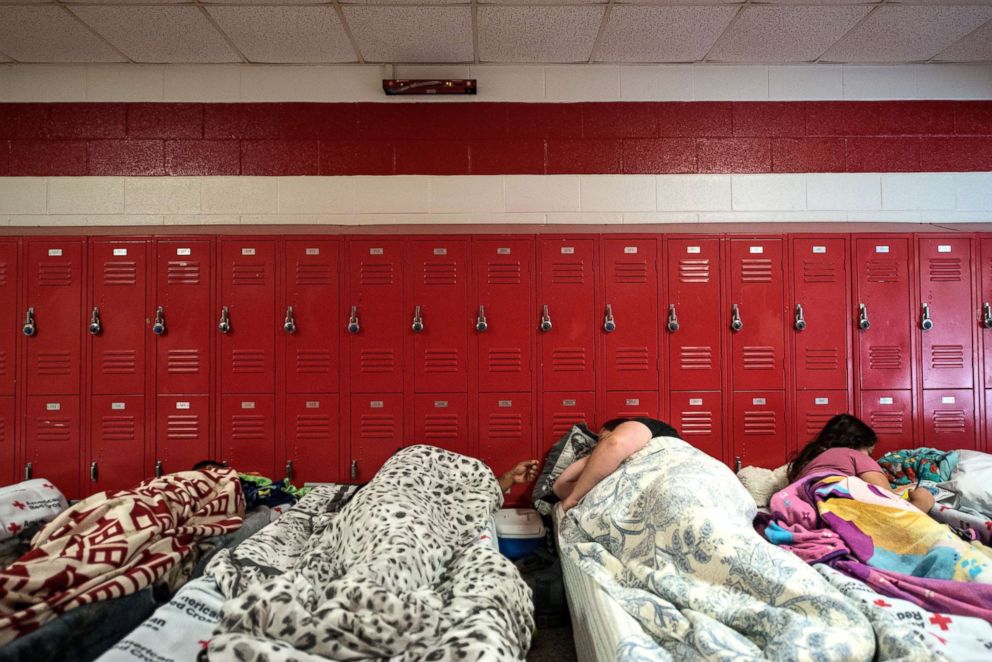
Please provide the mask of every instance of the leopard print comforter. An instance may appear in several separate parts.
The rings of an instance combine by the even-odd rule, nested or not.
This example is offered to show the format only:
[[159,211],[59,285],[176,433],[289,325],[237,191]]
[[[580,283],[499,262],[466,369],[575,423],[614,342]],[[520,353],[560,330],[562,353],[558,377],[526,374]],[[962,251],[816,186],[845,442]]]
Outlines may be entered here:
[[244,566],[225,565],[226,555],[208,569],[227,598],[219,625],[202,656],[210,660],[389,660],[400,662],[419,660],[524,660],[534,629],[532,594],[513,565],[490,546],[478,543],[479,535],[503,500],[493,473],[480,461],[430,446],[413,446],[394,454],[369,484],[360,489],[338,513],[311,522],[309,536],[298,536],[279,557],[293,560],[280,569],[263,562],[270,570],[246,571]]

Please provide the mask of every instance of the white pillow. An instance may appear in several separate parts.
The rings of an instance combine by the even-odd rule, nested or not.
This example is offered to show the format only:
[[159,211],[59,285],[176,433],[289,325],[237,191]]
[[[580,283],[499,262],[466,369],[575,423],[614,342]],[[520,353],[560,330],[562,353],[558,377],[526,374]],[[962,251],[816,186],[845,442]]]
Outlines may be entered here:
[[773,471],[765,468],[751,466],[745,467],[737,474],[738,478],[754,499],[756,504],[760,508],[767,507],[773,494],[787,486],[787,475],[788,465],[783,465]]
[[958,504],[978,511],[992,518],[992,455],[976,451],[966,450],[958,450],[959,461],[949,480],[939,484],[940,487],[950,490],[958,495]]

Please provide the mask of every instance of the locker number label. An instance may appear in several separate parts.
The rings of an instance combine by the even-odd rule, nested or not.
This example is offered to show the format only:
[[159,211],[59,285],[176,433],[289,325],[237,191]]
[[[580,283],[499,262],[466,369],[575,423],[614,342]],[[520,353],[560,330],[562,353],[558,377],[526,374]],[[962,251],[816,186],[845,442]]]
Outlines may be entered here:
[[125,410],[127,405],[123,402],[114,402],[112,403],[111,404],[111,409],[114,410]]
[[636,398],[630,398],[625,400],[625,404],[628,406],[639,406],[640,402],[640,400]]
[[498,407],[503,408],[509,408],[513,406],[512,400],[499,400],[498,403]]
[[320,255],[320,248],[306,248],[304,253],[308,256],[315,256]]
[[624,253],[627,254],[637,254],[638,252],[638,247],[636,246],[628,246],[624,247]]
[[510,255],[512,252],[511,248],[507,247],[498,247],[496,251],[498,255]]
[[763,254],[764,250],[764,246],[750,246],[749,249],[749,253],[754,254]]
[[687,254],[699,254],[701,251],[701,247],[699,246],[687,246],[686,249]]
[[447,408],[448,406],[448,401],[440,400],[436,400],[438,401],[434,401],[434,407],[437,408]]
[[61,407],[61,403],[46,403],[46,410],[49,411],[60,411]]
[[817,397],[814,401],[815,405],[828,405],[829,403],[829,398],[823,397]]
[[113,256],[127,256],[128,252],[128,249],[124,248],[116,248],[114,249],[113,250]]
[[571,407],[577,406],[576,405],[576,400],[572,399],[566,399],[562,400],[562,406]]
[[448,251],[447,248],[434,248],[432,253],[436,256],[442,256],[447,255]]
[[574,247],[564,246],[560,249],[561,254],[574,254],[575,250]]
[[55,257],[59,257],[63,255],[63,250],[61,249],[49,249],[48,252],[48,256]]
[[182,401],[178,402],[176,402],[176,409],[179,410],[186,410],[190,409],[190,402]]
[[176,251],[176,255],[179,256],[190,256],[191,254],[191,249],[189,248],[177,248]]
[[951,245],[938,245],[938,253],[951,253],[952,249]]
[[876,245],[875,248],[875,252],[878,253],[889,253],[889,246],[887,245]]
[[955,396],[943,396],[941,399],[942,404],[953,404],[957,401],[956,400]]
[[703,404],[703,399],[701,398],[690,398],[689,401],[689,405],[692,406],[702,406]]
[[764,398],[753,398],[752,400],[752,404],[755,405],[765,405],[766,403],[766,399]]
[[894,401],[892,397],[880,397],[879,400],[879,404],[884,405],[890,405],[894,403]]
[[370,248],[369,250],[369,254],[372,255],[384,255],[384,249],[382,248]]
[[254,409],[255,407],[255,402],[251,401],[245,401],[241,402],[241,408],[244,409]]
[[812,249],[812,253],[817,254],[825,254],[827,251],[826,246],[813,246]]
[[305,406],[305,408],[310,409],[319,409],[320,407],[320,402],[318,401],[306,401]]
[[384,401],[380,401],[372,400],[374,401],[370,401],[370,407],[373,408],[383,408],[384,406]]
[[240,253],[244,256],[252,256],[256,255],[256,249],[254,248],[242,248]]

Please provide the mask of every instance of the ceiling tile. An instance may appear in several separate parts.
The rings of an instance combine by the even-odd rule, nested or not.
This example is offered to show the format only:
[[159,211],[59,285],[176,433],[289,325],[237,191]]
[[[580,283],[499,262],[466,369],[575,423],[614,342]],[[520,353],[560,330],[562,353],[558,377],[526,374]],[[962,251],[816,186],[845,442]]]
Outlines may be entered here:
[[662,6],[708,5],[731,4],[743,4],[746,0],[614,0],[619,4],[657,5]]
[[605,11],[604,7],[593,6],[571,7],[508,7],[487,6],[478,8],[479,60],[485,62],[586,62],[589,58]]
[[11,59],[6,56],[2,54],[0,54],[0,62],[8,62],[12,61]]
[[829,62],[907,62],[928,60],[992,17],[992,6],[967,6],[943,7],[900,5],[887,5],[878,8],[822,56],[821,60]]
[[[200,4],[208,5],[213,4],[256,5],[301,5],[322,4],[327,5],[332,3],[328,0],[200,0]],[[95,2],[105,2],[108,0],[87,0]],[[178,2],[188,2],[188,0],[172,0]],[[77,2],[82,0],[73,0]],[[133,0],[137,2],[142,0]]]
[[0,0],[0,5],[11,4],[23,5],[30,4],[54,4],[54,0]]
[[761,63],[809,62],[815,60],[868,14],[870,6],[836,6],[826,7],[798,6],[778,7],[753,5],[746,8],[734,23],[719,39],[707,56],[707,61]]
[[232,49],[199,9],[191,6],[73,6],[72,11],[111,43],[133,60],[140,62],[175,63],[208,63],[241,61],[240,56]]
[[992,5],[992,0],[888,0],[888,4],[930,5]]
[[[471,0],[340,0],[340,4],[345,5],[422,5],[428,4],[433,5],[466,5],[470,4]],[[230,0],[236,2],[239,0]]]
[[830,5],[865,5],[869,6],[881,4],[883,0],[753,0],[751,6],[778,5],[815,5],[819,6]]
[[[553,5],[569,5],[600,4],[606,4],[609,0],[477,0],[478,4],[483,5],[487,4],[496,5],[540,5],[544,6]],[[736,1],[744,1],[742,0],[733,0]]]
[[292,63],[355,62],[358,58],[348,39],[341,22],[333,8],[329,6],[268,7],[212,7],[207,10],[221,29],[250,62]]
[[127,60],[63,8],[54,6],[0,6],[0,51],[21,62],[59,62],[63,63],[78,62],[115,62]]
[[732,6],[684,7],[651,7],[615,6],[605,27],[595,59],[602,62],[689,62],[701,60],[740,9]]
[[349,6],[342,9],[346,20],[365,60],[371,62],[413,63],[422,62],[466,62],[474,59],[472,34],[471,11],[469,7],[387,7]]
[[[119,5],[146,5],[153,4],[157,5],[176,4],[190,4],[190,0],[71,0],[71,4],[91,4],[106,5],[110,4]],[[31,1],[40,1],[38,0],[28,0]],[[9,0],[13,2],[18,0]],[[1,3],[5,0],[0,0]]]
[[969,62],[974,61],[992,61],[992,20],[976,30],[967,35],[937,55],[934,59],[938,61]]

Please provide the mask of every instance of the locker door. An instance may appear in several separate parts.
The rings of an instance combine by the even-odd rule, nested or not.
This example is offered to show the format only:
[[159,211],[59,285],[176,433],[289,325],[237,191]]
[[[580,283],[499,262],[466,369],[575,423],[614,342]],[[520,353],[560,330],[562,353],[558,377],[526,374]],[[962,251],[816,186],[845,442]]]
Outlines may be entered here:
[[618,417],[633,418],[638,417],[659,418],[659,395],[657,391],[634,391],[618,392],[607,392],[606,401],[606,410],[600,418],[602,422]]
[[946,450],[963,449],[977,450],[978,446],[975,430],[975,406],[974,393],[970,390],[925,390],[923,399],[924,417],[923,442],[925,446]]
[[797,392],[796,401],[796,413],[798,441],[800,447],[816,437],[825,425],[833,416],[850,411],[847,391],[813,390]]
[[30,469],[25,472],[25,477],[46,478],[71,499],[81,497],[79,484],[80,422],[79,396],[45,396],[29,396],[26,401],[25,440],[25,457]]
[[796,388],[801,389],[847,389],[848,343],[848,277],[846,261],[846,240],[839,238],[796,238],[793,243],[793,259],[795,300],[792,304],[796,359]]
[[904,238],[856,238],[856,283],[855,311],[860,310],[870,326],[858,331],[858,360],[861,387],[865,389],[911,389],[911,327],[913,323],[910,302],[911,290],[909,276],[909,241]]
[[91,463],[89,469],[89,491],[116,490],[134,488],[144,477],[145,412],[143,395],[116,396],[94,395],[91,401]]
[[[223,393],[271,393],[274,389],[275,296],[275,242],[246,238],[222,241],[221,285],[219,319],[221,367],[221,388]],[[226,317],[229,323],[228,332],[221,328]],[[284,321],[280,316],[279,325]]]
[[[492,468],[497,477],[514,467],[520,460],[536,458],[533,442],[534,430],[532,423],[532,402],[530,393],[487,393],[479,396],[479,458]],[[516,486],[504,498],[504,506],[527,506],[533,486],[526,484]]]
[[189,470],[199,461],[213,459],[210,454],[209,433],[210,422],[209,409],[209,395],[159,395],[157,405],[156,430],[156,474]]
[[371,480],[382,464],[398,450],[404,446],[403,419],[403,394],[374,394],[372,395],[353,395],[351,405],[351,461],[348,470],[348,475],[351,482],[365,483]]
[[784,289],[782,239],[736,239],[731,241],[732,275],[731,279],[730,324],[733,330],[735,309],[741,322],[740,330],[731,333],[733,384],[734,390],[781,389],[785,385],[784,357],[785,353],[784,322]]
[[534,336],[533,321],[532,282],[534,251],[532,239],[477,239],[473,245],[478,293],[476,306],[482,308],[477,313],[475,329],[478,342],[479,392],[531,391],[532,340]]
[[226,395],[221,398],[221,458],[230,466],[241,472],[256,472],[266,476],[278,476],[274,464],[275,414],[274,397],[270,395]]
[[[919,272],[921,298],[919,327],[922,344],[923,388],[971,388],[972,384],[974,348],[973,334],[975,309],[972,303],[971,259],[970,255],[971,243],[969,238],[930,238],[920,237],[919,242],[920,267]],[[932,325],[928,330],[923,314],[924,304]]]
[[[411,329],[414,334],[414,385],[417,393],[462,392],[467,391],[467,362],[469,325],[467,296],[468,246],[464,241],[439,239],[413,242],[413,310],[409,310]],[[419,306],[420,326],[415,318]]]
[[670,422],[684,440],[696,448],[717,459],[724,460],[723,441],[723,412],[720,392],[703,392],[671,392],[671,408]]
[[861,408],[859,417],[871,426],[878,436],[874,457],[880,457],[890,451],[909,448],[914,448],[912,395],[910,391],[862,391],[861,396]]
[[80,387],[81,338],[85,327],[82,319],[83,269],[83,245],[81,240],[40,240],[29,242],[27,271],[27,308],[33,309],[35,332],[27,338],[27,394],[78,394]]
[[735,464],[738,457],[742,466],[758,466],[773,469],[780,466],[786,462],[784,406],[784,393],[777,391],[763,392],[736,392],[733,398],[733,424],[735,447]]
[[723,332],[720,298],[720,243],[718,239],[691,239],[669,239],[667,243],[667,271],[669,298],[668,311],[660,311],[659,324],[666,325],[669,341],[670,388],[674,391],[687,390],[719,390],[721,386],[721,336]]
[[[0,245],[0,331],[0,391],[0,395],[15,395],[15,360],[16,340],[20,331],[19,325],[20,321],[17,305],[17,282],[18,278],[17,259],[17,243],[13,241],[2,241]],[[12,444],[12,438],[7,441]]]
[[352,393],[397,393],[403,391],[403,343],[411,321],[403,307],[403,242],[392,240],[363,240],[352,242],[349,247],[349,295],[344,304],[355,312],[355,324],[349,324],[349,356]]
[[422,394],[416,396],[414,403],[415,414],[413,443],[418,444],[426,444],[466,455],[474,455],[469,447],[467,413],[467,394]]
[[289,395],[286,400],[286,455],[287,465],[284,472],[297,485],[309,482],[337,482],[339,478],[339,438],[338,395],[319,394],[315,395]]
[[92,393],[97,394],[141,394],[144,390],[145,340],[147,336],[145,318],[148,313],[146,302],[146,242],[115,240],[93,240],[91,244],[92,305],[88,311],[92,346]]
[[629,390],[650,391],[658,389],[658,336],[659,326],[658,308],[657,245],[655,239],[604,239],[605,273],[605,297],[603,319],[600,326],[605,336],[606,386],[609,391]]
[[545,393],[543,399],[543,423],[541,427],[541,437],[538,442],[541,458],[545,455],[550,448],[576,423],[584,423],[592,432],[598,432],[596,426],[598,422],[595,409],[595,394],[591,392],[563,392],[561,393]]
[[[283,323],[283,332],[286,338],[286,369],[287,389],[288,393],[332,393],[338,391],[339,354],[338,341],[340,336],[339,315],[339,246],[337,242],[320,240],[294,240],[286,242],[286,306],[292,308],[292,315],[285,311]],[[292,332],[286,331],[285,323],[292,316]]]
[[[217,323],[210,308],[210,293],[212,274],[211,246],[209,240],[162,240],[157,243],[157,299],[147,314],[153,318],[153,332],[162,329],[156,340],[157,392],[161,394],[208,393],[210,385],[210,339]],[[156,326],[156,310],[161,307],[161,326]]]
[[541,296],[535,324],[542,323],[543,307],[547,305],[548,330],[541,333],[542,347],[543,387],[545,391],[595,390],[594,358],[597,321],[594,299],[595,294],[593,270],[595,245],[593,239],[540,239],[541,263]]
[[983,364],[979,369],[983,371],[985,388],[992,388],[992,236],[984,236],[981,240],[981,260],[980,264],[981,282],[981,311],[980,316],[983,341]]
[[15,470],[15,429],[14,425],[15,415],[15,399],[10,396],[0,397],[0,485],[5,485],[20,481]]

